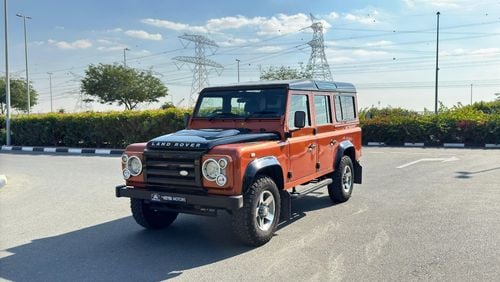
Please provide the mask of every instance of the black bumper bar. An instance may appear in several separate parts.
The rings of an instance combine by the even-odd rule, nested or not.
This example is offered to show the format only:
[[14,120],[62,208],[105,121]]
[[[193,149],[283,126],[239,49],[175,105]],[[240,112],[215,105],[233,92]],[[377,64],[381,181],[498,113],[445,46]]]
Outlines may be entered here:
[[124,185],[120,185],[116,187],[116,197],[124,197],[147,200],[154,203],[159,203],[179,205],[199,206],[213,208],[231,210],[236,210],[243,207],[243,196],[224,196],[208,195],[204,196],[196,195],[173,193],[169,192],[155,191],[139,188],[134,188]]

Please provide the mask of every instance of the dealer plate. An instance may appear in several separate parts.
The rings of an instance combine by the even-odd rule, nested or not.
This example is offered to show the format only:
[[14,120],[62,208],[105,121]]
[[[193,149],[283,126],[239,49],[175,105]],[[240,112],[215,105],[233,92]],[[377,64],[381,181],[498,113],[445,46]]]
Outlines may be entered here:
[[186,198],[177,196],[161,195],[157,193],[152,193],[151,195],[151,199],[152,201],[161,202],[163,201],[172,202],[186,203]]

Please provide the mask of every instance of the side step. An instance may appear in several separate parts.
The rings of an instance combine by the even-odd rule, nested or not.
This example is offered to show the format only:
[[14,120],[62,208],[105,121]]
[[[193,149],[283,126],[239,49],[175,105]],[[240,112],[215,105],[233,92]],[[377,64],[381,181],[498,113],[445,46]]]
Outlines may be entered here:
[[306,195],[319,189],[332,183],[334,181],[330,178],[328,178],[318,182],[312,182],[306,185],[302,186],[300,186],[300,190],[299,192],[295,192],[295,188],[291,194],[291,198],[294,199],[298,199]]
[[291,199],[298,199],[327,185],[332,184],[333,180],[329,178],[321,181],[312,182],[307,185],[301,186],[301,192],[293,192],[291,193],[285,190],[280,190],[281,205],[280,222],[288,221],[292,219],[291,204]]

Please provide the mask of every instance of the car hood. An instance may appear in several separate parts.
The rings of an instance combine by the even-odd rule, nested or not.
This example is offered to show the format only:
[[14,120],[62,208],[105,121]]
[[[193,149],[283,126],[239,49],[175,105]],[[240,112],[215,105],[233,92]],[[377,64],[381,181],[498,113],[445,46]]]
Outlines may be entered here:
[[249,133],[242,130],[232,129],[184,129],[171,134],[161,136],[150,140],[147,144],[147,148],[151,150],[176,150],[199,151],[206,151],[218,145],[249,142],[260,141],[279,140],[279,135],[276,133],[263,132],[265,133]]

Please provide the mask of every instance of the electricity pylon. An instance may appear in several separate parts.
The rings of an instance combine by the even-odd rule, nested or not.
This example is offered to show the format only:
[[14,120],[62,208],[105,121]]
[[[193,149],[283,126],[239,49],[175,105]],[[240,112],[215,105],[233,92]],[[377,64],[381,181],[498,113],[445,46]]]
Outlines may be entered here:
[[323,36],[323,24],[319,21],[311,14],[310,15],[312,23],[310,27],[313,31],[313,39],[307,43],[311,48],[311,53],[307,67],[308,70],[311,71],[312,78],[322,80],[331,81],[333,80],[329,65],[326,58],[325,51],[324,41]]
[[195,65],[191,69],[193,73],[193,77],[190,95],[188,103],[189,107],[193,106],[199,92],[205,87],[209,85],[208,74],[211,68],[216,70],[219,75],[222,70],[223,66],[212,60],[206,58],[206,52],[208,48],[214,54],[219,46],[212,40],[202,35],[195,35],[185,34],[179,37],[185,49],[191,41],[195,43],[195,56],[177,56],[172,59],[178,62],[176,64],[179,69],[186,63]]

